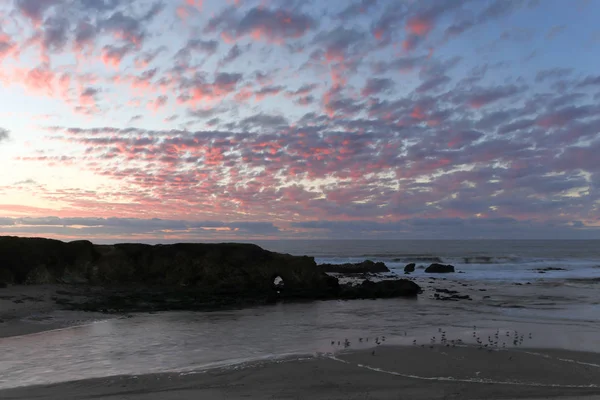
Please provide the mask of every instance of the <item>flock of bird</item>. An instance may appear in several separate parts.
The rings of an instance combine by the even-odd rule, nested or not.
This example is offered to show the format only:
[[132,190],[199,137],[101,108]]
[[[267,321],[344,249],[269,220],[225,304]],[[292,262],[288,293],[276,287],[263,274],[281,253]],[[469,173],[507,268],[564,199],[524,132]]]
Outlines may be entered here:
[[[337,345],[339,346],[343,345],[345,349],[346,348],[350,347],[351,343],[346,337],[343,342],[341,341],[337,341]],[[386,338],[385,336],[380,336],[382,337],[375,337],[374,343],[375,342],[377,346],[378,345],[379,345],[383,342],[385,342]],[[358,342],[369,342],[369,338],[368,337],[364,338],[360,337]],[[336,341],[331,341],[331,345],[334,346],[336,345]]]
[[[525,334],[521,333],[516,330],[512,331],[508,331],[501,333],[499,328],[493,335],[487,335],[487,343],[483,338],[485,336],[478,332],[476,326],[473,326],[472,336],[480,350],[487,350],[491,352],[495,349],[503,349],[510,345],[511,341],[514,347],[522,345],[526,337]],[[468,345],[461,339],[449,340],[446,335],[446,331],[441,328],[437,328],[440,335],[439,344],[446,347],[454,347],[462,345]],[[331,341],[331,346],[343,346],[347,348],[351,346],[350,340],[346,338],[344,341]],[[437,336],[432,336],[429,341],[428,347],[433,349],[438,341]],[[377,336],[374,341],[377,346],[386,341],[386,336]],[[412,343],[414,346],[427,347],[424,343],[419,344],[416,338]],[[361,337],[357,339],[360,343],[369,342],[369,338],[363,338]],[[528,333],[527,338],[533,339],[532,333]],[[407,336],[406,331],[403,336]],[[373,349],[373,355],[376,353]]]

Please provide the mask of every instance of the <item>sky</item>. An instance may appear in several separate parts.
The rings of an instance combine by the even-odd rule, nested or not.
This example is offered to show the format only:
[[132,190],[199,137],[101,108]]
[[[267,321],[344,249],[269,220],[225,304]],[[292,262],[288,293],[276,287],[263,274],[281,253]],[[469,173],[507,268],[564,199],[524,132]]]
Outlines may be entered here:
[[600,25],[600,0],[347,0],[343,1],[247,0],[0,0],[0,234],[105,241],[169,241],[360,238],[371,239],[600,238]]

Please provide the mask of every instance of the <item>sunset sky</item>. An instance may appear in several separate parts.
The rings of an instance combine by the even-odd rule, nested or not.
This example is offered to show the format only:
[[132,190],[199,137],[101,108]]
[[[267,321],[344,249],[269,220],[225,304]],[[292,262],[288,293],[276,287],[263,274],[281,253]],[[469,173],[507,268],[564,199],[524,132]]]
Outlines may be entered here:
[[240,0],[0,0],[0,234],[74,239],[148,241],[291,238],[600,238],[600,0],[360,0],[356,1]]

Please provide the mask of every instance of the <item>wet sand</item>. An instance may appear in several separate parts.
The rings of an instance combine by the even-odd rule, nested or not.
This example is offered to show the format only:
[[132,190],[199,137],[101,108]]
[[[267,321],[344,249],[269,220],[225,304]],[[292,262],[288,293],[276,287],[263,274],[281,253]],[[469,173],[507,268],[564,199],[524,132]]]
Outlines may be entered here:
[[112,377],[0,391],[0,398],[7,400],[36,399],[44,400],[81,399],[111,400],[238,399],[246,398],[267,399],[506,399],[560,398],[600,399],[600,354],[574,352],[559,350],[516,350],[488,351],[470,347],[449,347],[437,346],[433,348],[381,346],[374,350],[352,351],[338,354],[249,364],[234,367],[187,373],[171,373],[135,376]]
[[77,292],[86,293],[83,289],[75,290],[72,286],[56,284],[52,285],[13,285],[0,289],[0,338],[30,334],[84,324],[107,318],[105,314],[86,312],[63,311],[63,307],[54,300],[58,297],[67,297],[72,298]]

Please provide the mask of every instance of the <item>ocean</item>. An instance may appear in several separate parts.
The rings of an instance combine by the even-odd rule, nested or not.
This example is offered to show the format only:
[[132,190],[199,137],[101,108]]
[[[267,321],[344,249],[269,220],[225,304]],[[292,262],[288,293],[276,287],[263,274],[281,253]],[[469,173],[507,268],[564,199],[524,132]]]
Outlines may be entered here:
[[[293,304],[281,304],[237,310],[198,313],[174,312],[135,315],[131,318],[112,318],[42,333],[0,339],[0,388],[66,381],[116,375],[176,371],[188,372],[219,366],[234,366],[247,361],[266,360],[292,355],[309,355],[341,351],[338,342],[351,341],[353,349],[372,346],[374,337],[386,336],[388,344],[408,345],[426,343],[443,328],[449,339],[462,339],[466,344],[474,342],[472,333],[475,325],[481,335],[500,333],[500,337],[516,331],[525,333],[525,347],[596,351],[600,348],[600,241],[366,241],[273,241],[255,242],[266,249],[298,255],[311,255],[320,263],[338,263],[371,260],[385,262],[395,274],[403,274],[403,266],[411,261],[423,266],[437,261],[456,265],[457,273],[433,276],[419,269],[409,276],[420,284],[426,291],[416,299],[327,301]],[[29,322],[76,321],[82,315],[65,311],[55,311],[51,315],[27,317]],[[438,301],[433,296],[436,288],[446,288],[470,295],[472,299],[454,302]]]
[[402,273],[405,265],[409,263],[426,266],[434,262],[452,264],[460,271],[466,272],[460,279],[483,280],[525,281],[541,277],[538,270],[546,268],[562,268],[543,278],[552,279],[583,279],[600,277],[600,240],[416,240],[412,241],[376,240],[333,240],[327,241],[300,240],[296,241],[260,241],[255,243],[269,250],[297,255],[309,255],[314,257],[317,263],[335,263],[360,262],[366,259],[384,262],[393,272]]

